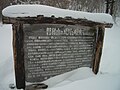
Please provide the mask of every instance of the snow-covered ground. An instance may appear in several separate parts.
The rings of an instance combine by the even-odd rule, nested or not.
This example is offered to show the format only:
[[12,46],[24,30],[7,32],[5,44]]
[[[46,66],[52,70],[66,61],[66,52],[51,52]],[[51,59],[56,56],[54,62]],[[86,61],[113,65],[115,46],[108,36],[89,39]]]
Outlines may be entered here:
[[9,90],[9,85],[10,83],[14,83],[14,78],[13,63],[13,59],[12,55],[13,57],[12,52],[12,29],[11,31],[12,27],[11,25],[2,25],[0,22],[0,43],[1,41],[0,46],[0,82],[1,80],[0,85],[0,90]]
[[103,52],[101,64],[100,71],[102,71],[104,73],[120,73],[120,51],[119,53],[120,49],[120,18],[117,18],[116,22],[118,23],[114,24],[114,26],[110,29],[106,29],[104,43]]

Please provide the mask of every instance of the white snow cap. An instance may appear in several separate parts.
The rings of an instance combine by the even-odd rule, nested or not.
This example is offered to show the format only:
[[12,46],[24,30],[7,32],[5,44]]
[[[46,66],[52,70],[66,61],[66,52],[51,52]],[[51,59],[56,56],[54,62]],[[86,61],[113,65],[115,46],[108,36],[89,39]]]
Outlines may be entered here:
[[67,16],[77,19],[79,18],[81,19],[85,19],[90,20],[95,22],[106,23],[113,23],[113,20],[111,15],[103,13],[91,13],[87,12],[77,11],[70,10],[57,8],[49,6],[43,5],[11,5],[13,6],[9,6],[2,11],[3,16],[10,17],[29,17],[27,16],[32,17],[37,17],[37,15],[44,15],[46,17],[51,17],[53,14],[56,18],[59,17],[63,17],[63,18]]

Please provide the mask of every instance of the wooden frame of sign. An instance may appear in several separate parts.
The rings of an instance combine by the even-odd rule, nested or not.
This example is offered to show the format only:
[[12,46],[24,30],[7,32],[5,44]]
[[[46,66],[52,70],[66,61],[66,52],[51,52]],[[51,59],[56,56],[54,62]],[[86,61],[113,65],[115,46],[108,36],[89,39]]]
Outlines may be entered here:
[[[55,76],[62,73],[66,72],[82,67],[86,66],[91,67],[94,73],[97,74],[99,67],[103,44],[104,34],[105,27],[112,27],[112,24],[109,23],[107,24],[100,23],[86,20],[87,19],[75,19],[70,17],[60,18],[62,17],[56,18],[54,16],[50,17],[45,17],[41,15],[42,16],[34,17],[23,17],[13,18],[3,17],[3,23],[10,24],[12,24],[13,30],[13,44],[15,69],[16,83],[17,88],[19,89],[23,88],[24,90],[26,86],[26,81],[35,82],[39,82],[49,78],[52,76]],[[48,73],[50,69],[51,68],[55,71],[54,68],[56,69],[56,72],[51,71],[54,75]],[[59,65],[56,67],[51,67],[57,65],[55,60],[57,60],[61,66],[58,68]],[[54,53],[49,50],[55,51],[54,52],[58,50],[58,54],[48,54],[50,53]],[[50,62],[52,62],[51,65],[45,65],[44,62],[45,60],[45,63]],[[32,72],[33,67],[35,67],[33,71],[37,70],[42,73],[34,72]],[[62,61],[67,62],[67,60],[70,62],[68,63],[60,64],[60,63],[64,62]],[[43,51],[46,50],[45,55],[42,54]],[[77,61],[76,62],[73,66],[73,61]],[[64,59],[67,57],[71,57],[69,59]],[[37,44],[36,48],[33,44]],[[44,44],[48,44],[48,46],[44,46]],[[65,67],[66,71],[62,71]],[[41,77],[43,77],[39,80],[37,79]],[[47,69],[44,67],[49,66]],[[35,73],[39,73],[37,75],[37,77]],[[39,30],[35,29],[37,27]],[[86,59],[87,58],[88,61],[85,61]],[[39,34],[39,33],[43,33],[44,34]],[[61,43],[61,42],[65,42],[66,43]],[[40,58],[38,60],[37,56],[38,57]],[[47,62],[46,59],[45,59],[47,56]],[[57,45],[53,45],[54,43]],[[62,52],[59,50],[63,50]],[[34,65],[38,65],[39,66],[36,66]],[[89,57],[90,60],[88,60]],[[41,62],[38,61],[42,60],[41,61]],[[47,32],[47,37],[46,35]],[[44,37],[39,37],[42,36]],[[57,42],[59,43],[55,43],[56,42]],[[69,48],[66,47],[68,46]],[[67,49],[62,49],[65,48]],[[33,65],[33,66],[29,66],[32,65]],[[68,69],[67,67],[68,64]],[[43,68],[45,69],[40,69]]]

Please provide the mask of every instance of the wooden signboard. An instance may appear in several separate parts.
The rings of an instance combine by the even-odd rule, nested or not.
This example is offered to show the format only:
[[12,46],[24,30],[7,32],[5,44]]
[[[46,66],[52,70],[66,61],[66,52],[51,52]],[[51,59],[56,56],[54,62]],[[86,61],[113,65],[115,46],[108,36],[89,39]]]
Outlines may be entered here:
[[[26,85],[26,83],[32,83],[34,84],[39,83],[50,78],[73,70],[82,67],[88,67],[92,68],[92,69],[95,74],[98,72],[101,54],[102,54],[102,49],[104,34],[105,25],[103,24],[90,21],[73,19],[53,18],[38,17],[38,18],[27,17],[25,18],[4,18],[3,21],[5,23],[12,23],[13,25],[13,44],[14,54],[15,68],[16,84],[18,89],[22,89],[21,88],[25,89]],[[105,26],[109,27],[111,26],[107,25]]]
[[23,27],[24,33],[24,53],[25,71],[26,81],[29,82],[40,82],[45,80],[49,78],[78,68],[83,67],[92,67],[94,58],[95,47],[96,37],[96,30],[91,30],[91,28],[89,27],[79,26],[75,25],[71,25],[53,24],[36,24],[32,25],[24,25],[24,29]]

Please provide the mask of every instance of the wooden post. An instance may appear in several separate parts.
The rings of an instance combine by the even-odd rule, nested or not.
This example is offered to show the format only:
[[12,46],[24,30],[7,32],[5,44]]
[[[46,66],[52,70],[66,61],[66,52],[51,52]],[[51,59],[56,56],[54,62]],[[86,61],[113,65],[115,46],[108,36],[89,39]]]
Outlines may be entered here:
[[103,42],[104,38],[104,28],[102,27],[98,27],[98,30],[96,44],[96,48],[95,59],[93,65],[93,71],[96,75],[99,70],[99,66],[102,53]]
[[13,43],[14,57],[15,72],[16,81],[16,85],[18,89],[22,89],[20,88],[24,89],[25,87],[25,72],[24,68],[25,70],[24,65],[24,57],[23,42],[23,38],[24,40],[23,33],[23,25],[19,23],[15,23],[14,25],[13,23]]

